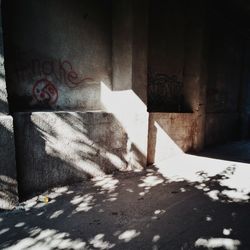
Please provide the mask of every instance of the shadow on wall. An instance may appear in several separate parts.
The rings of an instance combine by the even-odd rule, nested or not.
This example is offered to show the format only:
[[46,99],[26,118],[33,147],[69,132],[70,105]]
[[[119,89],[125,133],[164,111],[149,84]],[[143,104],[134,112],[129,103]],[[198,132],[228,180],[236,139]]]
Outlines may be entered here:
[[11,209],[17,204],[18,200],[17,183],[16,178],[15,151],[13,129],[13,119],[9,116],[0,116],[0,135],[1,133],[0,142],[0,157],[1,161],[0,168],[0,209]]
[[15,113],[15,130],[17,154],[18,176],[20,197],[24,199],[27,195],[46,190],[51,187],[58,185],[64,185],[76,182],[92,177],[100,176],[114,172],[118,170],[123,171],[138,169],[138,164],[142,169],[144,156],[129,139],[125,131],[121,125],[112,114],[104,112],[35,112],[31,113]]
[[[73,186],[54,189],[48,195],[51,201],[47,204],[39,201],[36,197],[26,202],[14,213],[1,214],[0,248],[26,249],[39,247],[49,249],[185,249],[224,249],[228,250],[249,249],[250,245],[249,236],[249,215],[250,188],[247,176],[249,176],[249,169],[246,164],[214,160],[206,158],[183,155],[182,159],[178,157],[142,172],[131,174],[120,173],[114,176],[97,177],[93,181]],[[183,172],[185,162],[188,167]],[[182,164],[178,165],[180,160]]]

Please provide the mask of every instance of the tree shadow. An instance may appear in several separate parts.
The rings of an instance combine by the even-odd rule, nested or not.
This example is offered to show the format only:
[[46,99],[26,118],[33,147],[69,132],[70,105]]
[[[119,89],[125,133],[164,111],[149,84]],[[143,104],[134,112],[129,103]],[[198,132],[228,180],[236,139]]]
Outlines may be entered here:
[[0,209],[13,209],[18,202],[18,196],[16,176],[15,161],[15,152],[14,139],[12,122],[12,118],[8,116],[0,116],[0,132],[1,136],[0,141],[0,157],[1,161],[0,168]]
[[[156,166],[139,173],[117,173],[112,176],[98,177],[89,181],[75,185],[53,189],[46,194],[50,199],[49,204],[39,201],[39,196],[25,202],[15,211],[1,214],[0,218],[1,222],[0,243],[1,248],[28,249],[39,247],[49,249],[195,249],[249,249],[250,245],[249,234],[249,203],[250,197],[249,192],[244,198],[238,195],[236,200],[229,192],[233,191],[240,193],[240,189],[224,184],[223,181],[233,178],[237,173],[238,166],[233,167],[229,163],[219,174],[211,175],[204,171],[195,172],[196,180],[190,180],[182,178],[177,179],[162,173],[160,168]],[[210,193],[214,190],[218,190],[217,196]]]
[[112,114],[104,112],[35,112],[31,113],[17,113],[14,115],[16,150],[18,175],[19,191],[21,199],[26,198],[35,193],[44,191],[52,187],[70,184],[94,177],[112,173],[116,171],[125,171],[138,168],[138,164],[143,168],[143,160],[145,157],[133,143],[128,147],[129,143],[128,135],[121,125]]

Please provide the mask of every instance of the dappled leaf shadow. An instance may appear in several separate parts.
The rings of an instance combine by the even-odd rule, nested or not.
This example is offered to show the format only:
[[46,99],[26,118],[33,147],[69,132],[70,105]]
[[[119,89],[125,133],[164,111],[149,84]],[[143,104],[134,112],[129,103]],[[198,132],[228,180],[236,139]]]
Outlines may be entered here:
[[[235,199],[223,191],[242,191],[222,182],[234,178],[240,166],[227,164],[225,168],[217,174],[212,175],[207,171],[196,171],[197,181],[191,181],[171,178],[161,173],[161,167],[152,167],[140,173],[118,173],[101,177],[97,177],[89,181],[71,186],[54,189],[45,194],[51,199],[48,204],[42,202],[36,197],[21,204],[19,208],[12,212],[0,214],[1,227],[0,236],[0,248],[14,247],[11,249],[29,249],[39,247],[49,249],[174,249],[249,249],[250,245],[249,237],[250,227],[249,219],[250,208],[249,199]],[[219,191],[216,199],[208,193],[215,189]]]

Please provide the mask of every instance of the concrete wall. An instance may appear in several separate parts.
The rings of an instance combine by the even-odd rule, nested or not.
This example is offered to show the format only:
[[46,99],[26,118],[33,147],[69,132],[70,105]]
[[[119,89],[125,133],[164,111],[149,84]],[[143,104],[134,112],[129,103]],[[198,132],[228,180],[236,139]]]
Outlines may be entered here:
[[0,198],[0,209],[12,209],[18,203],[17,182],[15,154],[14,136],[13,125],[13,118],[7,113],[9,112],[6,85],[5,77],[4,56],[3,36],[2,21],[2,15],[1,10],[2,4],[0,0],[0,136]]
[[175,156],[178,154],[189,151],[194,150],[195,148],[194,134],[197,127],[196,119],[194,114],[186,113],[150,113],[149,118],[149,133],[148,137],[149,142],[148,149],[148,163],[151,164],[160,162],[167,158]]
[[[91,177],[99,176],[105,174],[109,174],[115,171],[121,171],[138,169],[138,165],[142,165],[143,156],[135,146],[134,144],[132,149],[128,141],[129,139],[123,127],[112,114],[104,112],[36,112],[30,113],[15,113],[15,128],[17,149],[17,157],[19,180],[19,192],[22,197],[38,191],[42,191],[57,185],[64,185],[76,182]],[[137,159],[137,164],[134,163],[133,159]]]
[[100,101],[100,81],[105,82],[106,86],[111,86],[111,14],[111,1],[107,0],[99,1],[100,0],[83,1],[75,0],[71,1],[65,0],[59,0],[53,1],[45,0],[31,1],[17,1],[11,0],[6,2],[5,26],[8,31],[6,35],[6,59],[10,105],[13,112],[19,111],[40,110],[95,110],[101,108]]
[[183,79],[185,48],[185,2],[181,0],[173,1],[163,1],[158,0],[154,1],[150,1],[149,16],[149,68],[148,109],[148,110],[154,112],[180,112],[188,108],[184,106]]
[[[149,70],[148,89],[148,108],[150,115],[148,158],[149,163],[161,160],[172,155],[176,152],[198,151],[203,148],[204,143],[205,121],[206,85],[206,21],[205,16],[206,6],[198,1],[179,1],[151,1],[149,21],[149,57],[148,66]],[[159,138],[160,133],[166,139],[164,144],[163,139]],[[159,130],[156,126],[160,126]]]
[[[116,170],[142,169],[147,163],[153,163],[175,154],[192,151],[198,151],[207,146],[239,138],[241,128],[245,128],[243,134],[247,134],[249,116],[247,91],[249,87],[248,56],[246,39],[241,37],[236,28],[224,20],[224,13],[215,7],[208,1],[115,0],[71,0],[50,0],[24,1],[5,0],[4,13],[6,69],[10,104],[10,111],[15,114],[17,160],[21,195],[25,196],[34,191],[41,191],[55,185],[62,185]],[[0,94],[0,114],[8,112],[6,88],[3,79]],[[9,118],[8,131],[12,131]]]
[[240,139],[240,129],[241,129],[239,117],[242,111],[241,100],[242,98],[241,93],[243,86],[243,74],[244,60],[243,56],[245,52],[244,40],[245,38],[242,34],[242,30],[229,20],[225,18],[222,13],[217,13],[211,11],[208,18],[209,24],[209,47],[208,70],[207,91],[206,114],[207,112],[205,142],[206,146],[230,141]]
[[240,136],[239,134],[240,114],[238,113],[219,113],[221,114],[215,113],[216,114],[211,113],[206,115],[206,129],[205,134],[206,142],[206,146],[211,146],[213,145],[227,143],[234,140],[239,140]]
[[[85,179],[89,177],[120,170],[139,170],[146,166],[147,148],[148,116],[146,104],[147,92],[147,40],[147,1],[138,2],[121,0],[112,2],[108,0],[100,1],[59,0],[53,1],[45,0],[31,1],[23,2],[5,1],[5,27],[8,32],[5,38],[6,48],[8,87],[11,110],[14,114],[16,148],[19,183],[21,197],[25,197],[33,192],[45,190],[49,187],[66,184]],[[141,13],[141,3],[144,11]],[[138,16],[135,20],[132,15]],[[74,113],[64,112],[70,110]],[[141,46],[141,40],[145,45]]]

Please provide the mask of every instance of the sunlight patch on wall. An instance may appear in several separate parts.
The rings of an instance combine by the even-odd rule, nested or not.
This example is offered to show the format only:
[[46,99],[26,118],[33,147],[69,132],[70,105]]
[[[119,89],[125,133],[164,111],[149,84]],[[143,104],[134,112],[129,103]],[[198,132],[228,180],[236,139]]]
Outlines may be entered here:
[[116,91],[112,91],[106,86],[104,82],[101,82],[101,102],[104,108],[107,112],[111,112],[121,124],[126,132],[128,136],[128,151],[125,157],[133,161],[132,165],[135,165],[135,168],[142,168],[141,163],[132,155],[130,145],[134,144],[139,151],[146,157],[147,153],[147,145],[148,123],[148,115],[146,106],[134,92],[133,90]]
[[164,130],[161,127],[157,122],[154,122],[155,132],[155,150],[154,163],[158,163],[167,158],[175,156],[183,153],[183,152]]

